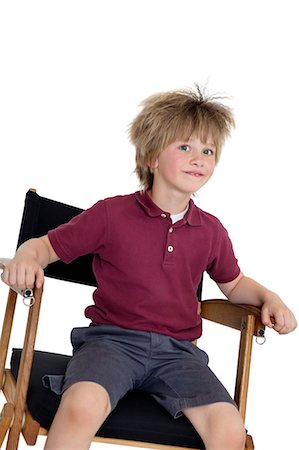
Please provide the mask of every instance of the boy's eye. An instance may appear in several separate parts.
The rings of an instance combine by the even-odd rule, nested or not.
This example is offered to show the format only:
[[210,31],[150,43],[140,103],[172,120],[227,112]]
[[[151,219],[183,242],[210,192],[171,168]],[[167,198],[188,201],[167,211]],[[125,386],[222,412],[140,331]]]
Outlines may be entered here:
[[206,148],[208,149],[204,149],[203,152],[205,154],[209,156],[210,156],[214,155],[214,151],[212,149]]
[[180,144],[179,149],[185,152],[190,150],[190,146],[186,144],[182,145],[181,146]]

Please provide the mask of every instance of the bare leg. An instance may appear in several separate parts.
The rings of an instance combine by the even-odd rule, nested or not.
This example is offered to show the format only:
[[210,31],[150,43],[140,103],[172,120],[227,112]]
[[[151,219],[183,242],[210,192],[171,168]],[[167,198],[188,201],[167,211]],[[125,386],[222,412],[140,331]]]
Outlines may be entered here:
[[89,449],[92,440],[101,425],[109,414],[111,409],[109,396],[106,390],[101,386],[92,382],[80,382],[73,385],[63,394],[61,402],[49,432],[45,446],[45,450],[85,450]]
[[242,419],[236,407],[229,403],[220,402],[207,405],[184,409],[183,412],[190,421],[203,440],[206,448],[206,450],[244,450],[245,445],[246,435]]

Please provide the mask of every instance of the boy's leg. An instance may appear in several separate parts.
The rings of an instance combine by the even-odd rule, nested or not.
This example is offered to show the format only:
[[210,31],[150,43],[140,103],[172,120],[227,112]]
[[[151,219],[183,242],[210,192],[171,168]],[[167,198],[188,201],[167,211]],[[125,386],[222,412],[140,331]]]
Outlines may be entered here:
[[103,422],[109,414],[111,409],[109,395],[105,388],[96,383],[83,381],[73,385],[64,392],[60,405],[53,422],[46,441],[45,450],[76,450],[88,450],[92,440],[98,430]]
[[190,421],[205,443],[206,450],[244,450],[246,437],[246,433],[242,419],[236,407],[230,403],[222,402],[188,408],[181,410]]
[[151,357],[152,367],[151,376],[143,382],[142,388],[146,390],[176,418],[182,413],[188,418],[204,442],[207,450],[244,450],[246,436],[243,421],[233,400],[228,392],[208,366],[208,357],[206,353],[188,341],[180,341],[160,335],[154,335]]
[[44,384],[58,395],[64,391],[60,406],[53,421],[46,445],[45,450],[74,449],[84,450],[89,448],[91,441],[103,422],[122,397],[133,388],[135,383],[144,376],[145,358],[148,353],[148,347],[144,348],[144,340],[138,338],[135,333],[112,326],[105,325],[91,327],[75,328],[72,332],[72,341],[75,353],[69,362],[64,376],[47,375],[43,377]]

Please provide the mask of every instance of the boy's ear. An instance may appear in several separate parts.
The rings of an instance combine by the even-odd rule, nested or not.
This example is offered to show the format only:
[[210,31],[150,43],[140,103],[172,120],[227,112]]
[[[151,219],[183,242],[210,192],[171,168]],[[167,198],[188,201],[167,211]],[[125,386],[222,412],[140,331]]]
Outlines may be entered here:
[[152,170],[157,168],[158,166],[158,159],[151,161],[148,163],[148,167]]

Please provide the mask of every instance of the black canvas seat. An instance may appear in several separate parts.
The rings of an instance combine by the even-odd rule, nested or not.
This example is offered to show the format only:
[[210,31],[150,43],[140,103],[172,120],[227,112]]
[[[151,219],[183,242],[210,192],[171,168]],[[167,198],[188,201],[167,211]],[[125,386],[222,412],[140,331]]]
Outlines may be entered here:
[[[118,404],[99,430],[97,435],[102,437],[141,441],[178,446],[196,448],[204,448],[201,440],[190,422],[184,416],[175,420],[175,427],[173,417],[148,394],[142,391],[135,390],[128,393]],[[38,351],[35,351],[27,398],[27,405],[34,419],[44,428],[49,429],[60,402],[60,397],[50,390],[44,387],[41,380],[44,374],[64,375],[70,356]],[[15,378],[17,377],[21,354],[21,349],[13,349],[11,361],[11,371]]]

